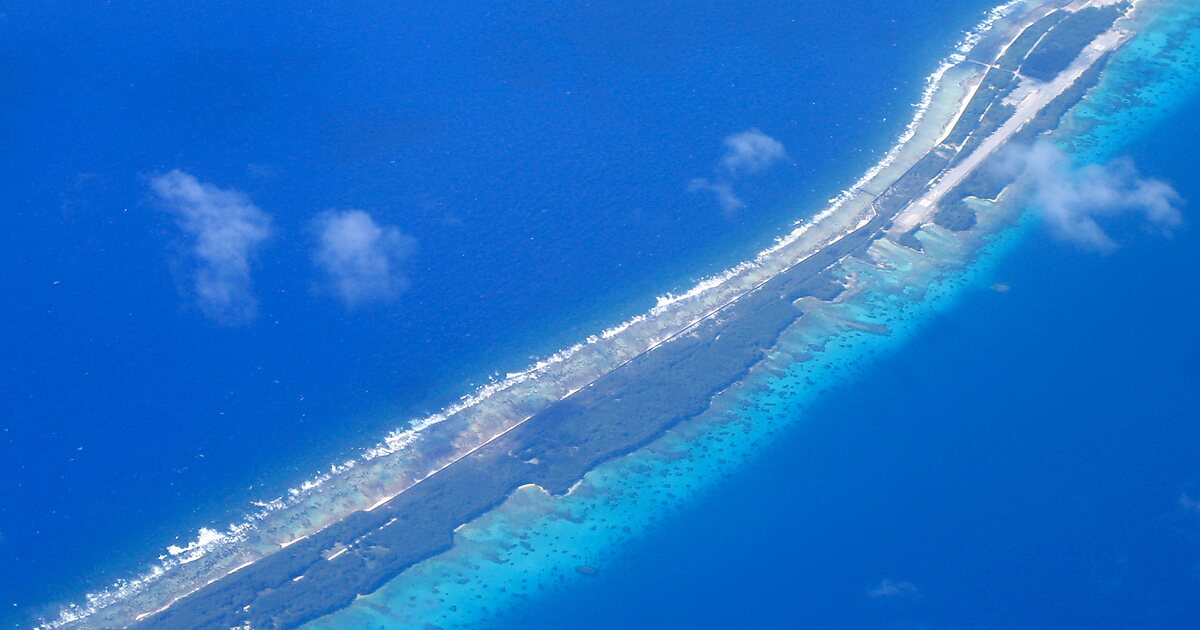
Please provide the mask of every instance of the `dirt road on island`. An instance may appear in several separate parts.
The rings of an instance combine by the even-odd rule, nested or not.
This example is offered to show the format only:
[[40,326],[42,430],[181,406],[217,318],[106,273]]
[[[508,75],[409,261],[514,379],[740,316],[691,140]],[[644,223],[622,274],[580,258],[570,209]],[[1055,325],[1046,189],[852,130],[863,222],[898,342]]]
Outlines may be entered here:
[[[928,222],[941,199],[963,181],[999,149],[1005,145],[1040,112],[1068,89],[1085,73],[1107,54],[1122,45],[1133,33],[1120,29],[1112,29],[1098,38],[1062,73],[1051,82],[1032,85],[1032,89],[1023,98],[1012,117],[961,162],[944,173],[927,192],[898,214],[892,228],[894,234],[903,234],[924,223]],[[1026,79],[1019,91],[1034,80]]]

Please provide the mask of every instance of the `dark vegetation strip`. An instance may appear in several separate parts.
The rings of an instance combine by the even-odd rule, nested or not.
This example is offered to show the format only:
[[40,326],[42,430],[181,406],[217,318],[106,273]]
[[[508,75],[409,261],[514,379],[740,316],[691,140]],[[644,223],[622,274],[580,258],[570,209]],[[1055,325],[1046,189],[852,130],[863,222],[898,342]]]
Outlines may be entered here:
[[1010,71],[989,68],[978,89],[967,106],[952,132],[948,135],[944,143],[954,146],[958,146],[971,137],[982,119],[993,103],[997,103],[1013,91],[1019,82],[1018,78]]
[[1016,112],[1016,107],[1010,104],[1004,103],[997,99],[979,121],[975,129],[964,144],[956,157],[955,162],[960,158],[971,154],[990,136],[994,133],[1006,122],[1011,119]]
[[1083,99],[1100,81],[1104,71],[1116,50],[1108,52],[1098,60],[1067,89],[1043,109],[1020,131],[1013,137],[1016,142],[1030,145],[1037,137],[1057,127],[1065,114]]
[[1060,10],[1055,10],[1026,29],[1007,49],[996,65],[1002,69],[1012,72],[1016,72],[1039,39],[1066,17],[1068,12]]
[[[1003,102],[1018,86],[1022,74],[1044,81],[1052,79],[1066,69],[1095,38],[1109,29],[1128,7],[1123,3],[1101,8],[1093,7],[1074,12],[1056,11],[1049,14],[1024,31],[1005,52],[995,66],[990,68],[974,98],[946,142],[961,147],[954,161],[973,152],[1015,114],[1016,107]],[[960,207],[945,216],[947,222],[966,230],[973,226]]]
[[1115,21],[1125,13],[1129,7],[1128,1],[1104,7],[1090,7],[1071,13],[1050,30],[1037,46],[1026,58],[1020,69],[1022,74],[1041,81],[1050,81],[1068,67],[1076,58],[1082,50],[1100,35],[1112,27]]
[[890,217],[898,213],[908,205],[949,165],[950,155],[939,148],[931,151],[906,172],[890,187],[874,201],[874,208],[879,215]]
[[[358,594],[373,592],[409,566],[451,548],[454,529],[496,507],[519,486],[533,482],[554,493],[563,493],[596,465],[644,446],[673,426],[706,410],[715,395],[743,378],[777,342],[779,335],[802,315],[793,302],[803,295],[832,300],[842,289],[823,272],[845,256],[864,250],[949,162],[951,154],[941,148],[927,155],[874,202],[879,216],[857,231],[776,277],[693,330],[611,372],[577,394],[548,407],[523,424],[371,512],[359,512],[185,598],[167,610],[133,625],[138,629],[231,628],[249,623],[257,629],[291,628],[350,605]],[[1087,90],[1082,79],[1025,128],[1035,134],[1052,127]],[[970,193],[983,197],[998,193],[1012,181],[971,177],[955,190],[957,200]],[[445,427],[431,426],[428,443],[447,438]],[[349,543],[351,550],[327,561],[329,552]],[[1086,77],[1094,84],[1102,63]]]
[[902,234],[897,238],[897,242],[901,245],[917,251],[924,251],[922,244],[916,235],[920,228],[918,226]]
[[[1005,158],[1001,152],[992,156],[945,196],[934,215],[934,222],[947,229],[958,230],[973,228],[976,219],[975,212],[965,201],[970,198],[995,199],[1012,183],[1019,174],[999,163]],[[1077,104],[1098,84],[1107,65],[1115,51],[1110,51],[1083,74],[1071,86],[1045,107],[1008,141],[1010,147],[1029,146],[1041,135],[1058,127],[1065,114]]]
[[[451,548],[454,529],[498,506],[516,487],[533,482],[555,493],[562,493],[598,464],[646,445],[672,426],[705,410],[715,395],[743,378],[777,342],[778,336],[802,314],[792,302],[805,295],[830,300],[843,289],[822,273],[827,267],[875,240],[886,222],[881,216],[846,238],[783,273],[694,330],[608,374],[574,396],[553,405],[495,441],[455,463],[373,511],[355,513],[340,522],[207,587],[134,626],[141,629],[228,628],[250,623],[255,629],[290,628],[350,605],[358,594],[373,592],[408,566]],[[351,543],[351,550],[330,561],[325,559],[334,548]]]

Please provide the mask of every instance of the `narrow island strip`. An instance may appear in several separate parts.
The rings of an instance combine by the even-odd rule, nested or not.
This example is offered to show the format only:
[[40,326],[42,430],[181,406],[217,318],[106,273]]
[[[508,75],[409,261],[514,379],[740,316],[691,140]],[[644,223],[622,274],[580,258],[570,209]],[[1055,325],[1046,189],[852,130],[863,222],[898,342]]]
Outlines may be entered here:
[[803,325],[812,304],[846,298],[853,280],[831,272],[882,239],[920,250],[919,231],[933,223],[950,230],[969,230],[975,223],[967,198],[995,198],[1011,183],[985,167],[1005,145],[1030,141],[1056,126],[1064,113],[1094,84],[1110,55],[1134,35],[1127,17],[1139,7],[1127,0],[1014,0],[996,8],[934,75],[913,122],[887,157],[827,209],[754,258],[680,296],[666,296],[654,309],[473,394],[449,409],[398,431],[357,459],[340,464],[286,496],[262,504],[260,512],[201,543],[172,549],[163,567],[65,610],[42,627],[231,628],[290,628],[347,606],[360,594],[370,593],[412,564],[450,548],[457,528],[501,504],[515,489],[532,483],[555,495],[567,492],[590,468],[647,444],[680,421],[702,414],[714,398],[759,365],[787,330]]

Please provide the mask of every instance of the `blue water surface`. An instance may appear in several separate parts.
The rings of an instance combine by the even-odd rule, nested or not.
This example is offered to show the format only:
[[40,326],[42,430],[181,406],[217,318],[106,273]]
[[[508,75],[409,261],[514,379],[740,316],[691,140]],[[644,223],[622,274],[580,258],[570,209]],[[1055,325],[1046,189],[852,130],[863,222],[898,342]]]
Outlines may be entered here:
[[[808,0],[799,2],[414,3],[29,3],[5,6],[0,16],[0,204],[0,284],[6,291],[0,352],[0,620],[19,619],[129,573],[201,525],[223,527],[253,499],[268,498],[415,415],[431,412],[496,371],[512,370],[652,304],[652,297],[747,256],[876,160],[907,120],[923,78],[990,2]],[[178,168],[209,184],[241,191],[274,219],[274,235],[253,263],[258,317],[241,327],[210,321],[191,299],[178,228],[149,193],[149,179]],[[315,289],[310,221],[321,210],[358,208],[418,239],[404,270],[412,287],[396,301],[349,309]],[[713,176],[725,135],[757,127],[787,146],[789,160],[736,184],[747,208],[727,213],[711,197],[686,191],[691,178]]]
[[[984,281],[905,344],[811,408],[788,436],[681,515],[613,558],[603,571],[507,616],[503,628],[722,627],[767,628],[1200,628],[1200,416],[1200,333],[1194,318],[1200,303],[1200,233],[1193,225],[1169,238],[1124,224],[1112,231],[1124,247],[1108,256],[1085,252],[1034,228]],[[1125,148],[1146,174],[1167,179],[1189,200],[1200,199],[1193,152],[1200,137],[1200,105],[1194,101]]]

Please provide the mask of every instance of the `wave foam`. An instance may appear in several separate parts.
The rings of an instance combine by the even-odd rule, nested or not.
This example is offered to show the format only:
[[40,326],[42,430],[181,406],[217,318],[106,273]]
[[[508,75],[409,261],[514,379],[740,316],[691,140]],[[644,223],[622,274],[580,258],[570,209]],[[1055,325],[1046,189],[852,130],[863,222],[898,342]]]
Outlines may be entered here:
[[522,371],[507,374],[484,385],[437,413],[415,420],[389,433],[378,443],[362,450],[357,458],[338,464],[290,489],[282,497],[251,502],[257,509],[246,514],[241,522],[231,524],[223,531],[205,527],[199,529],[194,540],[183,546],[170,545],[154,566],[135,578],[118,580],[105,590],[85,595],[83,604],[72,604],[63,609],[55,619],[42,622],[38,628],[56,629],[81,621],[101,610],[122,602],[140,593],[181,566],[197,561],[210,553],[243,543],[250,531],[272,514],[295,506],[329,481],[363,463],[401,452],[414,443],[424,431],[518,385],[538,379],[552,368],[569,360],[587,347],[613,339],[634,326],[660,316],[682,302],[695,300],[721,287],[734,278],[761,267],[775,255],[797,241],[815,225],[833,215],[877,176],[894,163],[903,147],[914,138],[930,107],[945,74],[963,61],[997,22],[1032,0],[1009,0],[993,9],[953,47],[954,52],[942,60],[935,71],[926,77],[920,98],[914,105],[913,118],[881,160],[869,169],[852,185],[828,201],[827,208],[780,237],[749,260],[702,279],[682,294],[666,293],[655,298],[655,305],[645,312],[537,361]]

